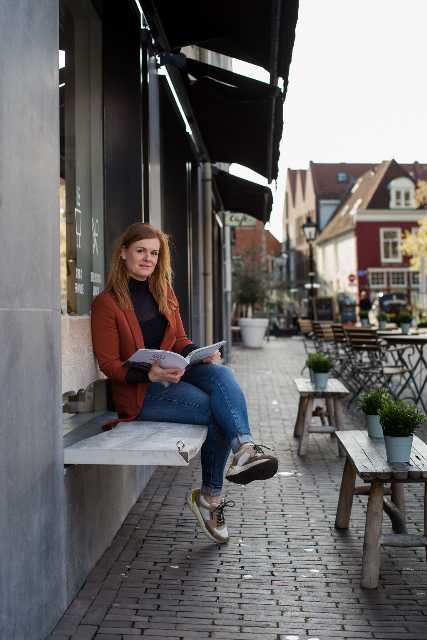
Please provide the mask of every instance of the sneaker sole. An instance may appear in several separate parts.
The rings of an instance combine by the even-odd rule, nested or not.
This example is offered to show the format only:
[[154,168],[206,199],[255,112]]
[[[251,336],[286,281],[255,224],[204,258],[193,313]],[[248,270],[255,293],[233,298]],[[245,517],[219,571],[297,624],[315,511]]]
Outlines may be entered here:
[[229,540],[219,540],[212,535],[209,530],[206,526],[203,518],[196,504],[193,500],[193,495],[191,492],[187,497],[186,501],[187,505],[195,516],[202,531],[209,539],[217,544],[226,544]]
[[226,475],[226,479],[231,482],[238,484],[245,485],[257,480],[266,480],[271,478],[277,473],[278,467],[278,463],[277,459],[272,458],[261,462],[252,464],[252,466],[248,465],[240,471],[234,473],[232,472]]

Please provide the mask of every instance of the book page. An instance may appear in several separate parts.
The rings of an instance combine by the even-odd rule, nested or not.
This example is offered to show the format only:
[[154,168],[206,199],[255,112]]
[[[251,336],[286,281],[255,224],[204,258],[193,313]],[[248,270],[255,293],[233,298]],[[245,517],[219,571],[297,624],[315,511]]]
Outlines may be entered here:
[[169,351],[150,349],[139,349],[129,358],[127,362],[132,365],[141,366],[146,365],[150,365],[155,361],[160,361],[160,366],[163,368],[178,368],[183,369],[187,367],[188,363],[187,359],[177,353]]
[[202,360],[216,351],[221,347],[226,344],[226,341],[221,341],[214,344],[203,347],[196,349],[190,353],[187,357],[187,359],[191,365],[197,364],[202,361]]

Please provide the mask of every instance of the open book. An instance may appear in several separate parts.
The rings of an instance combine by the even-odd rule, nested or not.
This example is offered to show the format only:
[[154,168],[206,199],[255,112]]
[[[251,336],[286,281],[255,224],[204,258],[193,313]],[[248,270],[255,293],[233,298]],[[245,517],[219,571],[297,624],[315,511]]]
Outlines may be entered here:
[[126,362],[132,366],[138,366],[144,368],[148,368],[155,361],[160,361],[161,368],[178,368],[185,369],[187,366],[196,364],[201,362],[207,357],[216,351],[226,343],[226,341],[220,341],[220,342],[207,346],[195,349],[185,357],[177,353],[163,350],[147,349],[138,349]]

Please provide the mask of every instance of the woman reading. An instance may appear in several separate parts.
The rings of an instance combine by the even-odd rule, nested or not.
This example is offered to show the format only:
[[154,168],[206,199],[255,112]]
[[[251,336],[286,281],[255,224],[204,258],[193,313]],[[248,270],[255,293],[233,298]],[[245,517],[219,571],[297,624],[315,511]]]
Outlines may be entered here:
[[201,450],[202,482],[200,490],[193,490],[188,498],[188,503],[204,533],[212,540],[220,544],[228,542],[229,536],[224,517],[224,509],[227,505],[222,496],[224,470],[231,450],[233,455],[225,477],[230,481],[239,484],[270,478],[276,473],[278,463],[275,457],[265,454],[262,446],[255,444],[250,431],[245,398],[231,370],[220,364],[221,355],[217,350],[201,363],[182,369],[163,368],[155,361],[148,370],[128,365],[126,361],[140,348],[160,349],[177,352],[185,356],[197,347],[186,335],[180,315],[178,302],[171,285],[171,266],[168,236],[146,223],[134,223],[119,237],[114,251],[106,288],[94,301],[92,307],[92,336],[94,351],[102,371],[112,382],[112,394],[119,421],[144,420],[206,425],[209,431]]

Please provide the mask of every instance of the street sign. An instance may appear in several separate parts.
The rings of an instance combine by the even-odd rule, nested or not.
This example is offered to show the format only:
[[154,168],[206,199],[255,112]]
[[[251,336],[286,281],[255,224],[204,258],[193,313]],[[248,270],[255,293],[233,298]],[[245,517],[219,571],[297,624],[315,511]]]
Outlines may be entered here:
[[242,213],[226,212],[225,215],[225,224],[229,226],[236,227],[256,227],[256,219],[246,214]]

